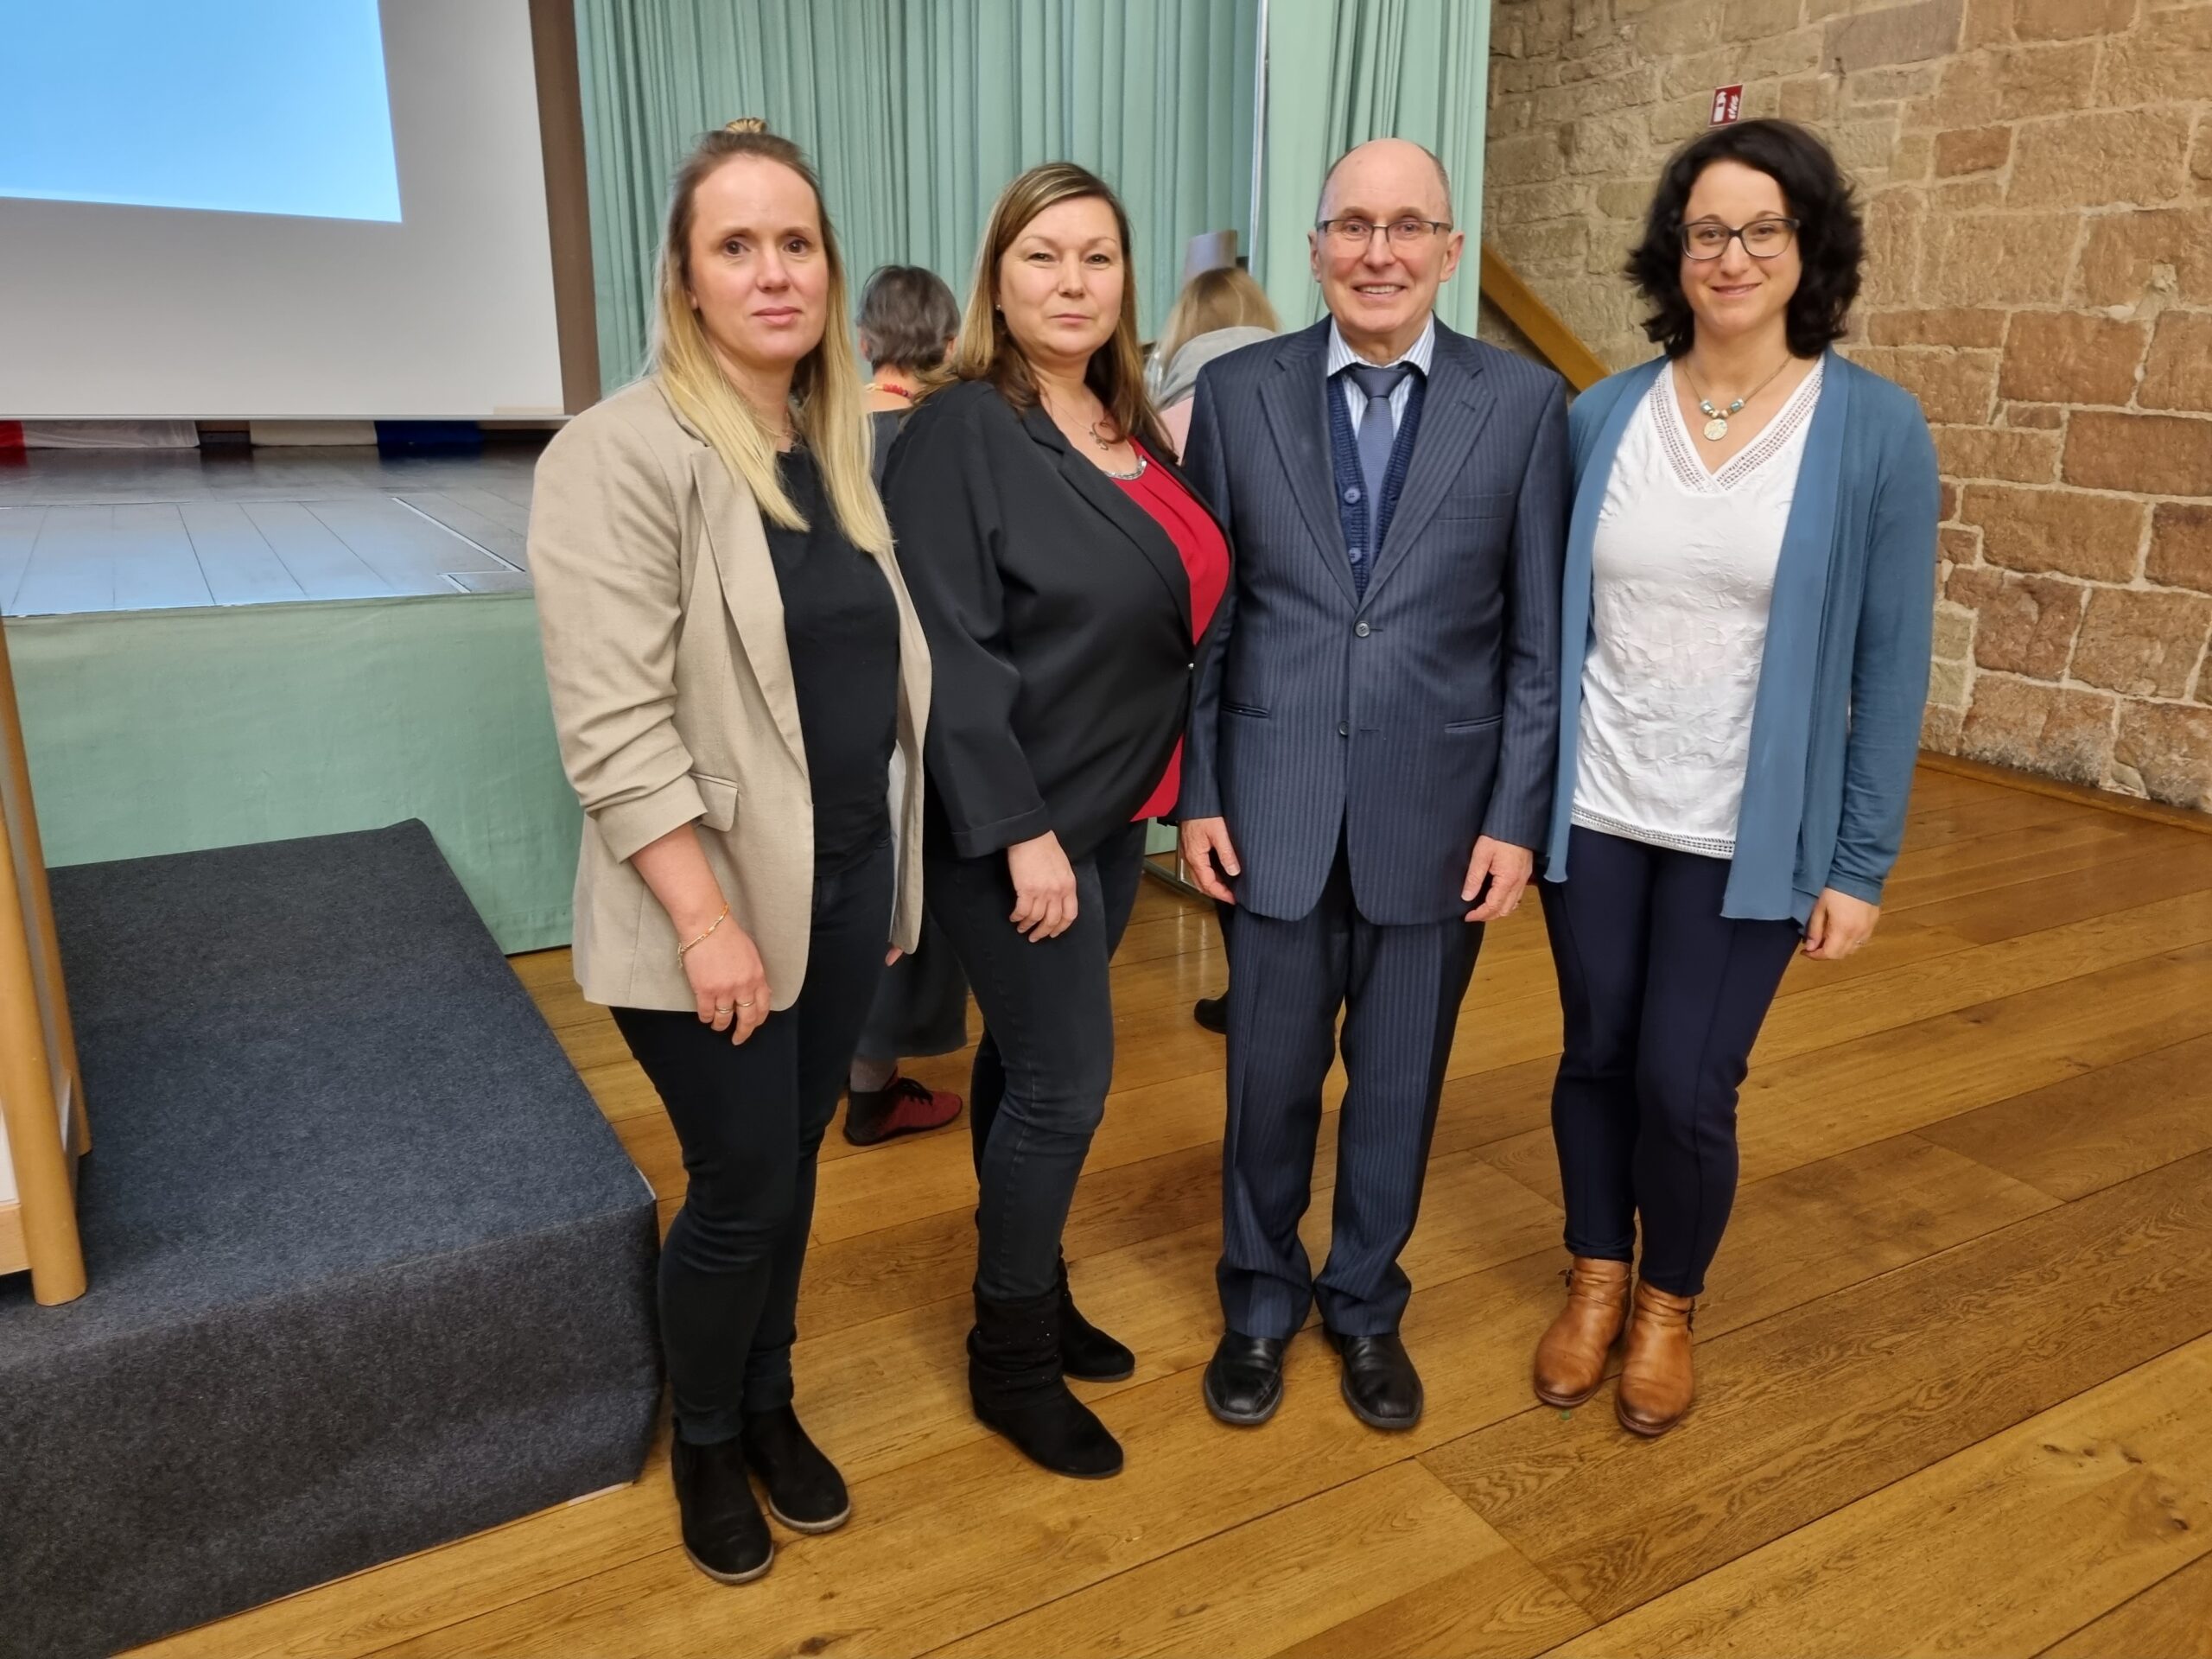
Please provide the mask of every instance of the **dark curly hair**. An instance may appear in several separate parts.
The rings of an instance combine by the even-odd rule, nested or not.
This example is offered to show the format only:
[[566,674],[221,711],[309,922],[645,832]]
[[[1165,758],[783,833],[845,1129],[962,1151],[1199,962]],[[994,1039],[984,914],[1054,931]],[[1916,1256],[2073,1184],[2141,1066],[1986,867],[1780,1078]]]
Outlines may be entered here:
[[1674,359],[1690,350],[1694,336],[1694,316],[1682,289],[1681,226],[1694,184],[1708,166],[1731,160],[1764,174],[1777,182],[1790,214],[1800,221],[1796,239],[1802,263],[1802,277],[1786,308],[1788,346],[1795,356],[1813,357],[1845,334],[1848,312],[1859,292],[1864,247],[1863,226],[1850,187],[1825,143],[1806,128],[1782,119],[1761,118],[1712,129],[1683,145],[1666,163],[1649,207],[1642,238],[1630,253],[1624,273],[1654,309],[1643,326],[1648,336]]

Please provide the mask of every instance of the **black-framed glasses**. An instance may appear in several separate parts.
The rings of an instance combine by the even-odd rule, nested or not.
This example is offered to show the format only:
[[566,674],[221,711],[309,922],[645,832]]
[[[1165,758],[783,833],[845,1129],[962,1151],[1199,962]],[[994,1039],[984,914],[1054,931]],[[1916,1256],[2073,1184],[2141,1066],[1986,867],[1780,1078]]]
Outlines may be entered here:
[[1316,231],[1346,249],[1368,247],[1378,230],[1385,232],[1392,244],[1407,247],[1430,235],[1448,232],[1452,227],[1449,222],[1429,220],[1409,215],[1384,223],[1355,216],[1319,220]]
[[1758,259],[1772,259],[1789,249],[1801,221],[1788,218],[1762,217],[1738,227],[1730,227],[1716,220],[1702,219],[1682,225],[1680,232],[1683,253],[1691,260],[1707,261],[1720,257],[1732,240],[1740,240],[1748,254]]

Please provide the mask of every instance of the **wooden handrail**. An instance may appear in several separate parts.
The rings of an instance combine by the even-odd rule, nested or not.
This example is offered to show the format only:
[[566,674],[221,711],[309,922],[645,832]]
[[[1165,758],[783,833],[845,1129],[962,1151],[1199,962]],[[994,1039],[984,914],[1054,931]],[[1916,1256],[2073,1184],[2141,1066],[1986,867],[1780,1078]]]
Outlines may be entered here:
[[[17,1192],[18,1217],[25,1262],[4,1264],[11,1269],[29,1267],[35,1300],[43,1305],[68,1301],[83,1294],[86,1281],[74,1205],[73,1148],[64,1141],[62,1113],[68,1113],[73,1142],[84,1109],[73,1033],[67,1015],[21,725],[8,658],[4,628],[0,628],[0,793],[16,809],[12,815],[0,804],[0,1121],[4,1121]],[[50,1008],[59,1052],[49,1052],[47,1014]],[[52,977],[41,994],[40,968]]]
[[1486,240],[1480,248],[1480,292],[1513,323],[1542,356],[1567,379],[1579,393],[1611,372]]

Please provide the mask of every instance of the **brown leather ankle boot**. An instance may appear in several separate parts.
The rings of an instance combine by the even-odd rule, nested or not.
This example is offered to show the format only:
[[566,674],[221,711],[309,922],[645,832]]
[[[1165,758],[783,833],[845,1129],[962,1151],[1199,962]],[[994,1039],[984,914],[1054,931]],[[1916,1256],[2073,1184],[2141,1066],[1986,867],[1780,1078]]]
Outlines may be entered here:
[[1580,1407],[1595,1394],[1602,1381],[1608,1356],[1626,1320],[1630,1293],[1630,1265],[1622,1262],[1576,1256],[1562,1276],[1567,1285],[1567,1301],[1539,1342],[1534,1364],[1534,1388],[1538,1399],[1561,1409]]
[[1694,1394],[1691,1330],[1695,1300],[1668,1294],[1639,1279],[1636,1285],[1624,1364],[1617,1390],[1617,1414],[1623,1427],[1643,1437],[1656,1437],[1671,1428],[1688,1409]]

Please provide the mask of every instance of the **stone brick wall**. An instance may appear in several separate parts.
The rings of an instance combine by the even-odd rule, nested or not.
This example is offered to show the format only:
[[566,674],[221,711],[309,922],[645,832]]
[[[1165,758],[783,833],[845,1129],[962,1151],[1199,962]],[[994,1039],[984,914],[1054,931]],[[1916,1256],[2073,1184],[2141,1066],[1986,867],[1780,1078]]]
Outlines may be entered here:
[[1618,269],[1665,155],[1706,126],[1715,87],[1744,83],[1745,115],[1784,114],[1822,132],[1859,186],[1869,230],[1867,280],[1847,353],[1916,392],[1932,425],[1946,480],[1935,667],[1924,736],[1929,747],[2204,810],[2212,808],[2212,0],[1496,0],[1484,233],[1594,351],[1617,367],[1651,355]]

